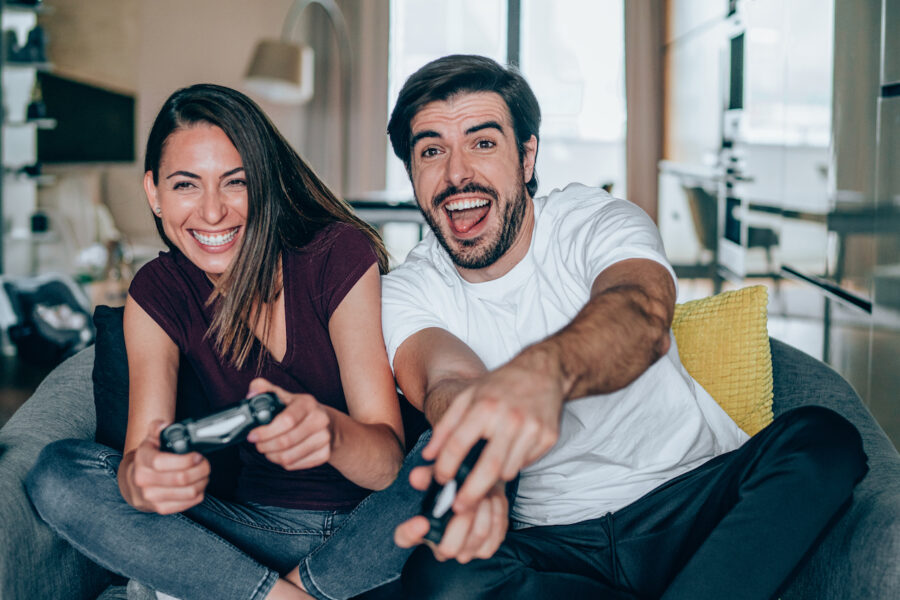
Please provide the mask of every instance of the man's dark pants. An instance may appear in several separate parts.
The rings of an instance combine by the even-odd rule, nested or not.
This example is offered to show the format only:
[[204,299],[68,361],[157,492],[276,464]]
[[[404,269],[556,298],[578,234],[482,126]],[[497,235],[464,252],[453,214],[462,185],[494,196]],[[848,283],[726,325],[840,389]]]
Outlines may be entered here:
[[762,599],[774,597],[831,521],[848,502],[854,486],[868,471],[860,435],[850,423],[827,408],[807,406],[785,413],[742,446],[668,482],[623,509],[600,518],[569,525],[534,527],[511,531],[494,557],[462,565],[454,561],[438,562],[427,548],[418,548],[403,570],[403,585],[408,598],[460,600],[479,599],[583,598]]

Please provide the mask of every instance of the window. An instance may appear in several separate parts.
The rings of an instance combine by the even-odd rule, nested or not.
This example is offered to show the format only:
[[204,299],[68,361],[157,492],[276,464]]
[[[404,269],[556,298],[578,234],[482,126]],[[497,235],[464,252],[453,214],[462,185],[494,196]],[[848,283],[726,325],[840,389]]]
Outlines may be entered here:
[[[541,104],[543,118],[537,165],[540,196],[574,181],[594,186],[611,185],[615,196],[625,197],[624,0],[518,0],[518,19],[509,20],[507,0],[391,0],[391,17],[389,71],[389,113],[404,82],[416,70],[433,59],[456,53],[483,55],[507,63],[507,39],[520,39],[519,65]],[[405,224],[389,224],[382,229],[387,246],[396,260],[401,260],[418,238],[418,228]],[[389,195],[410,198],[413,193],[404,167],[389,149],[386,181]],[[518,27],[518,36],[508,36],[508,27]]]
[[521,69],[537,95],[543,114],[537,169],[540,185],[538,194],[543,194],[574,181],[594,186],[612,184],[614,195],[625,198],[625,128],[626,122],[624,65],[624,3],[620,0],[523,0],[522,5],[520,63]]
[[[534,90],[541,106],[543,118],[537,168],[540,184],[538,193],[543,194],[574,181],[592,185],[613,184],[616,195],[625,196],[624,4],[621,0],[522,0],[520,8],[520,68]],[[389,76],[389,111],[407,77],[427,62],[451,53],[483,54],[502,63],[507,62],[507,0],[392,0]],[[388,190],[411,193],[407,176],[402,164],[390,153],[387,180]]]
[[[502,63],[506,63],[507,0],[391,0],[389,75],[389,114],[393,109],[399,92],[408,77],[421,67],[433,60],[449,54],[476,54],[486,56]],[[389,148],[388,155],[387,186],[390,191],[412,195],[411,187],[404,167]]]

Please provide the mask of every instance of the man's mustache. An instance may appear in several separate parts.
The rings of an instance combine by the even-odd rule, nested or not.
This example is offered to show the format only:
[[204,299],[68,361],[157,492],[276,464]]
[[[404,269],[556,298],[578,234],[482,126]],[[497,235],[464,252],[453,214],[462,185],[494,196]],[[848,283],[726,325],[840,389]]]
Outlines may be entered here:
[[438,208],[448,197],[459,194],[474,193],[483,193],[489,195],[495,202],[498,198],[498,193],[492,188],[471,182],[460,188],[452,185],[446,188],[433,198],[433,208]]

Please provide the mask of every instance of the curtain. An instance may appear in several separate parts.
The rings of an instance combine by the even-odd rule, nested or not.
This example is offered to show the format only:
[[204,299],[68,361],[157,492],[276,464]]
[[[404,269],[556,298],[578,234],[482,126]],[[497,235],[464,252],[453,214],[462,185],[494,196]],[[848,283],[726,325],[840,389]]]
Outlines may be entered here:
[[349,90],[341,90],[342,77],[338,38],[325,11],[320,6],[312,5],[303,13],[302,39],[315,50],[315,90],[313,99],[303,107],[297,149],[317,173],[337,194],[351,200],[368,191],[382,190],[385,185],[389,25],[389,0],[368,0],[364,2],[345,0],[338,2],[346,20],[351,46],[351,77]]
[[662,157],[663,121],[663,57],[665,22],[665,3],[661,0],[626,0],[625,5],[625,43],[627,124],[626,139],[626,179],[629,199],[641,207],[656,221],[658,212],[658,163]]

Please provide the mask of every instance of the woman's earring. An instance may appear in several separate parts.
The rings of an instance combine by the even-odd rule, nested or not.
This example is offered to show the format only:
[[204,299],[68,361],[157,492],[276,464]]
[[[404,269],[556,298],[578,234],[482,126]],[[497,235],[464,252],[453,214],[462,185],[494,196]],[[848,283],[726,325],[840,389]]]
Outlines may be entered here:
[[161,207],[158,205],[157,204],[154,208],[154,213],[158,216],[162,215],[161,214]]

